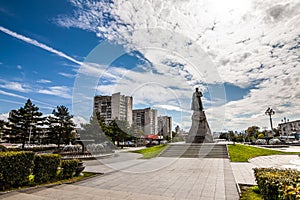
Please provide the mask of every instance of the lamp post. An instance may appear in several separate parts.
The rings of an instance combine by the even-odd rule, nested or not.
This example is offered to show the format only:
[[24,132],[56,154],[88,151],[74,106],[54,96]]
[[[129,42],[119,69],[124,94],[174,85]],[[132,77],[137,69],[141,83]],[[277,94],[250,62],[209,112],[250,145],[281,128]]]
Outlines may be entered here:
[[275,114],[275,111],[269,107],[268,108],[265,112],[266,115],[269,115],[270,121],[271,129],[272,133],[273,131],[272,117],[271,116]]

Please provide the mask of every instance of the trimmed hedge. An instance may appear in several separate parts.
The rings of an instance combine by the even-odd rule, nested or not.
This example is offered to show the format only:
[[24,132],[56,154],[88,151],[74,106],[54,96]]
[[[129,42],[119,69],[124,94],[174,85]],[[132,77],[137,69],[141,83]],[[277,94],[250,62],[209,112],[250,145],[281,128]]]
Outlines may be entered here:
[[7,152],[8,151],[6,147],[2,145],[0,145],[0,152]]
[[28,176],[30,175],[33,165],[34,153],[32,152],[0,152],[0,190],[4,190],[11,187],[16,187],[24,185],[28,183],[29,181]]
[[56,154],[44,154],[38,155],[36,154],[34,158],[34,166],[33,170],[34,180],[35,183],[44,183],[50,181],[55,180],[57,175],[57,170],[60,164],[60,159],[61,159],[60,155]]
[[51,181],[60,180],[70,178],[77,175],[79,160],[75,159],[69,160],[61,160],[61,156],[57,154],[37,154],[33,152],[23,151],[19,151],[17,152],[0,152],[0,191],[12,188],[16,188],[22,186],[33,185],[50,182]]
[[8,151],[25,151],[40,152],[50,152],[48,151],[52,152],[57,148],[55,147],[33,147],[29,148],[7,148]]
[[60,179],[64,179],[71,178],[76,174],[77,167],[79,162],[79,160],[75,159],[71,159],[73,160],[62,160],[61,163],[61,168]]
[[286,169],[264,168],[255,168],[254,170],[255,178],[261,193],[263,196],[265,200],[272,200],[287,199],[289,200],[300,199],[300,171],[296,170]]

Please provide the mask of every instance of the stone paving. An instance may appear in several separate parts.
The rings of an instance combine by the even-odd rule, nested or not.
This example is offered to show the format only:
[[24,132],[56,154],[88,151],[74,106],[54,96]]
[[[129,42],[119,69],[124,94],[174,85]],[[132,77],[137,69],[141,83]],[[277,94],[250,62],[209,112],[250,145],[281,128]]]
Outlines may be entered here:
[[281,169],[287,168],[296,169],[300,170],[300,158],[296,155],[273,155],[271,156],[262,156],[250,159],[249,162],[245,162],[237,163],[234,162],[230,163],[237,183],[242,184],[252,185],[256,185],[253,169],[253,168],[260,167],[266,167],[283,168]]
[[[84,181],[73,184],[65,184],[48,188],[43,188],[20,192],[14,192],[0,196],[0,199],[16,200],[19,199],[29,200],[42,199],[42,200],[59,199],[73,200],[78,199],[132,199],[155,200],[164,199],[168,200],[183,199],[203,199],[207,200],[212,199],[239,199],[236,184],[243,184],[254,185],[256,184],[253,172],[253,168],[258,167],[266,167],[287,168],[300,169],[300,158],[296,155],[284,155],[262,156],[251,159],[246,163],[230,163],[228,159],[218,158],[178,158],[158,157],[150,160],[138,159],[142,155],[130,153],[118,152],[116,157],[87,161],[86,171],[96,172],[100,172],[105,174]],[[294,151],[292,147],[289,151]]]
[[8,195],[0,196],[0,199],[6,199],[10,200],[19,199],[77,199],[141,199],[145,200],[156,199],[186,199],[195,200],[202,199],[208,200],[213,199],[217,200],[230,199],[230,200],[239,199],[238,192],[229,159],[217,158],[171,158],[159,157],[147,160],[141,159],[136,159],[141,155],[129,153],[120,153],[118,157],[101,160],[101,164],[96,160],[87,162],[86,171],[101,172],[105,174],[93,178],[70,185],[65,184],[49,188],[43,188],[26,192],[15,192]]
[[93,187],[103,189],[108,189],[116,191],[122,191],[152,195],[164,197],[173,197],[177,199],[238,199],[238,195],[237,190],[229,161],[228,159],[217,159],[171,158],[163,158],[159,157],[139,164],[130,168],[107,175],[93,181],[88,181],[84,183],[78,183],[83,186]]

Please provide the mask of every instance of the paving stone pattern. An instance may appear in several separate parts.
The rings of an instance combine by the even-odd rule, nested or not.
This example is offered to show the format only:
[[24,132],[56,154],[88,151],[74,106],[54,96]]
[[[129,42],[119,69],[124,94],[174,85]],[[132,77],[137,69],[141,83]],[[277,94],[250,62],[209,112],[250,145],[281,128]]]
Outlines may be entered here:
[[[73,184],[65,184],[49,188],[43,188],[21,192],[14,192],[6,195],[0,196],[0,199],[14,200],[15,199],[46,199],[62,199],[66,200],[85,199],[141,199],[145,200],[160,199],[173,199],[208,200],[213,199],[218,200],[222,200],[226,199],[231,200],[239,199],[239,197],[233,172],[228,158],[187,158],[165,157],[159,157],[148,160],[136,159],[128,153],[124,153],[116,157],[105,161],[105,164],[94,161],[90,161],[91,165],[86,168],[87,171],[102,172],[105,174]],[[124,156],[130,159],[124,159]]]

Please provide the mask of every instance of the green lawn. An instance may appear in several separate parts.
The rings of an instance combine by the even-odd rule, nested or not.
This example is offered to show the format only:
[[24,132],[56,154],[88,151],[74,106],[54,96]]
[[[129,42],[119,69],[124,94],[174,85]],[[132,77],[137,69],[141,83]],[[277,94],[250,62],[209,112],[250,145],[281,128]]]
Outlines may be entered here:
[[259,156],[276,155],[283,155],[300,154],[300,152],[285,152],[274,150],[262,148],[255,147],[246,145],[236,144],[232,144],[228,145],[228,150],[230,157],[230,161],[233,162],[248,162],[249,159],[252,158]]
[[147,148],[139,150],[131,151],[131,152],[135,153],[139,153],[143,155],[142,159],[148,159],[156,157],[159,153],[163,151],[168,145],[166,144],[162,144],[164,145],[160,145]]

